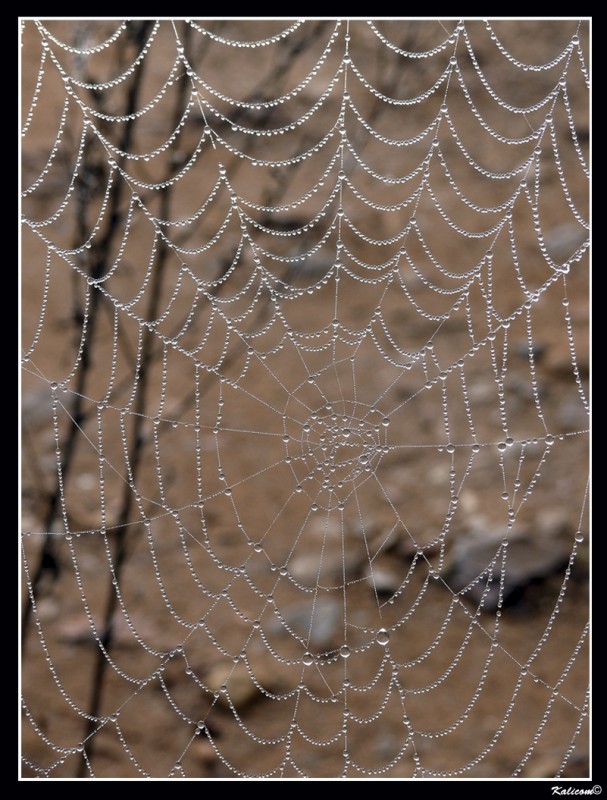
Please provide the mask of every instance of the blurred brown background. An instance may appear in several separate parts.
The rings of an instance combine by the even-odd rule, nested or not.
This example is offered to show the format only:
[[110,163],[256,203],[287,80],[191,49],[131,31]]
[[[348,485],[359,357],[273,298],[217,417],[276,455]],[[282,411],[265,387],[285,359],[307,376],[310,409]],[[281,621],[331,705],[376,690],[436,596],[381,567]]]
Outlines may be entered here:
[[[587,230],[588,111],[583,58],[588,54],[588,23],[572,21],[437,21],[331,21],[43,21],[23,20],[22,275],[23,698],[23,777],[434,777],[581,777],[589,773],[587,710],[588,533],[586,516]],[[239,47],[229,43],[268,39],[263,47]]]

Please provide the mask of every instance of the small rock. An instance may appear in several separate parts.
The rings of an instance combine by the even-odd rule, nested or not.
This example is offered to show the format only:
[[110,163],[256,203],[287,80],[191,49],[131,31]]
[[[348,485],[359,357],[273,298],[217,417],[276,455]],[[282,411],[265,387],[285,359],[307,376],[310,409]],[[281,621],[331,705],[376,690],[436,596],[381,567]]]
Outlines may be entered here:
[[319,572],[319,558],[317,554],[310,553],[292,558],[289,562],[288,569],[290,574],[298,581],[306,585],[311,585],[312,582],[315,582]]
[[467,515],[474,514],[481,506],[479,495],[475,492],[468,489],[464,489],[460,492],[459,499],[459,508]]
[[[529,344],[526,342],[522,342],[514,346],[514,353],[526,363],[529,358]],[[536,363],[540,361],[544,354],[546,349],[545,345],[541,342],[534,342],[531,347],[533,358]],[[521,383],[525,383],[521,381]]]
[[589,757],[588,753],[581,752],[573,755],[566,765],[562,773],[562,778],[587,778],[590,776]]
[[50,597],[41,597],[37,602],[37,617],[42,621],[48,621],[56,619],[59,615],[60,611],[60,607],[56,600]]
[[[342,619],[342,605],[336,600],[329,597],[318,597],[314,608],[313,623],[310,633],[311,603],[291,607],[282,612],[282,616],[285,622],[298,636],[307,641],[310,635],[309,645],[312,649],[319,650],[330,649],[334,642]],[[270,625],[270,631],[276,633],[283,633],[289,635],[287,630],[278,619],[274,618]]]
[[324,551],[321,562],[320,547],[316,552],[304,553],[290,560],[288,566],[289,573],[298,581],[307,586],[315,586],[318,580],[322,585],[343,581],[344,561],[347,580],[351,578],[361,568],[364,557],[362,542],[347,548],[344,557],[339,548],[331,548],[328,553]]
[[589,415],[576,392],[576,397],[572,396],[560,403],[557,414],[561,429],[565,432],[580,430],[588,426],[589,422]]
[[[399,526],[395,526],[392,520],[385,523],[376,522],[371,524],[366,524],[364,530],[360,527],[353,530],[353,534],[359,537],[364,546],[364,564],[368,563],[367,550],[374,563],[386,554],[397,554],[401,557],[407,558],[417,550],[417,546],[412,537]],[[399,492],[402,496],[402,485]]]
[[[57,627],[59,638],[66,643],[74,645],[89,645],[97,647],[98,643],[87,617],[83,615],[65,617]],[[140,647],[128,624],[121,613],[117,613],[113,619],[113,644],[118,647]],[[150,626],[143,621],[138,621],[131,618],[133,624],[139,634],[144,637],[150,637],[152,633]],[[98,636],[103,636],[105,632],[101,620],[95,618],[96,632]]]
[[495,385],[493,381],[477,378],[469,387],[469,396],[470,400],[481,403],[489,401],[489,402],[493,402],[495,397]]
[[[546,579],[567,562],[570,550],[566,541],[558,536],[559,531],[548,532],[540,529],[509,536],[503,592],[504,601],[512,600],[532,583]],[[454,547],[449,558],[449,567],[445,575],[446,583],[456,592],[461,591],[486,570],[496,555],[506,531],[493,531],[480,535],[476,533],[459,540]],[[484,610],[493,611],[497,608],[499,593],[501,558],[499,553],[494,566],[489,590],[484,600]],[[475,602],[479,603],[488,580],[486,575],[466,591],[466,596]]]
[[399,569],[399,562],[392,558],[386,557],[379,557],[370,564],[365,571],[365,577],[370,588],[374,588],[380,596],[385,595],[392,595],[401,585],[406,573],[405,565],[401,562],[401,568]]
[[24,394],[22,402],[22,419],[23,425],[33,431],[50,424],[53,418],[52,407],[50,400],[51,394],[49,387],[30,391]]
[[75,482],[79,489],[83,491],[87,491],[93,489],[97,487],[99,483],[99,476],[91,473],[84,472],[78,474],[75,478]]
[[215,763],[218,759],[217,755],[213,747],[207,738],[198,737],[192,744],[189,749],[189,752],[193,758],[197,760],[198,762],[207,766]]
[[553,778],[559,770],[561,759],[555,754],[547,754],[530,763],[524,773],[524,777],[529,778]]
[[312,276],[316,275],[323,276],[327,274],[331,268],[332,265],[324,258],[314,255],[307,258],[300,267],[302,273]]
[[[214,692],[219,692],[218,703],[225,708],[229,708],[231,702],[238,710],[263,697],[253,681],[247,667],[241,663],[234,666],[225,664],[216,666],[204,676],[204,683]],[[255,675],[262,685],[267,686],[256,668]],[[220,691],[224,683],[228,691]]]
[[564,536],[571,527],[567,519],[567,508],[555,506],[544,510],[537,522],[537,527],[542,541],[549,540]]
[[69,644],[80,645],[90,645],[95,643],[91,627],[87,619],[83,617],[65,619],[58,627],[59,638],[63,641]]
[[569,258],[586,240],[588,234],[586,230],[579,225],[574,223],[567,223],[559,226],[548,231],[545,235],[545,242],[551,257],[559,261]]

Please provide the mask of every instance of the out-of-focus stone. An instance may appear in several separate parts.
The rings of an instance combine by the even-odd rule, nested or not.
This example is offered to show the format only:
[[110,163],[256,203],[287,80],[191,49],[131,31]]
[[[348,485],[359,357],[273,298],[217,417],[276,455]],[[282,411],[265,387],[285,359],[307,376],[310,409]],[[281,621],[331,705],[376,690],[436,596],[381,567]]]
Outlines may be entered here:
[[589,233],[577,223],[567,223],[551,229],[545,235],[545,242],[551,257],[559,261],[569,258],[585,241]]
[[43,427],[51,424],[53,416],[52,410],[52,406],[50,401],[51,393],[48,387],[30,391],[24,394],[22,404],[22,420],[24,427],[33,430],[37,430]]
[[343,581],[344,566],[347,579],[351,579],[361,566],[365,557],[362,543],[351,543],[352,546],[347,547],[344,555],[339,548],[332,548],[327,552],[323,552],[321,561],[321,549],[319,548],[314,552],[299,554],[289,561],[288,568],[289,573],[298,581],[307,586],[315,586],[318,580],[323,586],[330,582]]
[[217,755],[212,745],[206,737],[198,737],[192,744],[189,749],[189,755],[200,763],[206,766],[212,765],[214,762],[219,761]]
[[[333,645],[342,621],[342,605],[336,599],[329,597],[318,597],[315,603],[311,629],[310,630],[311,615],[311,603],[289,607],[281,613],[286,625],[297,635],[307,641],[310,636],[309,644],[312,649],[317,650],[329,649]],[[288,631],[276,617],[270,624],[271,633],[290,635]]]
[[[240,709],[251,704],[263,696],[253,681],[246,665],[240,663],[235,665],[222,664],[214,666],[203,678],[204,683],[214,692],[218,692],[218,704],[225,708],[230,707],[230,701],[236,708]],[[261,684],[269,688],[277,682],[268,675],[262,675],[256,667],[255,675]],[[225,686],[225,691],[221,688]]]
[[380,556],[367,566],[364,574],[370,588],[376,590],[379,595],[392,595],[401,585],[406,573],[406,564],[401,560],[390,557],[382,557]]
[[[88,619],[85,614],[65,617],[57,626],[57,630],[60,640],[73,645],[88,645],[97,647],[98,643]],[[120,612],[113,617],[113,644],[118,647],[130,647],[139,648],[140,646],[124,617]],[[152,638],[154,630],[145,620],[131,620],[134,626],[140,636]],[[95,619],[97,636],[101,636],[105,633],[101,620]]]
[[551,753],[541,756],[536,760],[531,762],[523,773],[525,778],[554,778],[560,767],[561,758],[556,754]]
[[562,431],[574,431],[582,429],[588,426],[589,422],[589,416],[579,396],[576,391],[575,396],[571,396],[565,400],[562,401],[558,409],[557,416]]
[[[546,579],[567,562],[570,548],[565,539],[558,535],[561,531],[556,528],[549,529],[543,526],[509,536],[503,587],[504,600],[512,599],[515,594],[525,589],[530,583]],[[481,532],[477,531],[458,540],[450,554],[448,570],[445,575],[446,582],[455,592],[460,592],[489,569],[489,565],[495,558],[488,591],[484,599],[484,610],[495,611],[498,602],[502,556],[498,551],[507,531],[496,530]],[[480,601],[488,583],[486,574],[465,592],[465,596],[476,602]]]

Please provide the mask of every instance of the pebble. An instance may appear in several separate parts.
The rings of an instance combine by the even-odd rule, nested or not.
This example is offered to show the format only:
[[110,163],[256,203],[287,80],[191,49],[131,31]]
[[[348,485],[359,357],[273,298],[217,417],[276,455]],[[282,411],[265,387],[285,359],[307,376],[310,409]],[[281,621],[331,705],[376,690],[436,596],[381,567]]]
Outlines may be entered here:
[[[327,650],[333,645],[342,623],[342,604],[333,598],[320,596],[316,601],[314,612],[313,623],[309,643],[312,650]],[[295,633],[307,641],[310,629],[311,603],[307,602],[299,605],[292,606],[281,612],[285,622]],[[270,631],[276,633],[282,633],[287,636],[291,635],[277,618],[273,618],[270,624]]]
[[[548,535],[540,530],[530,530],[509,538],[504,585],[504,600],[536,581],[546,579],[566,563],[571,549],[566,541],[555,535]],[[476,535],[460,539],[454,547],[449,560],[449,566],[445,578],[450,588],[457,592],[463,589],[483,572],[494,558],[504,536],[505,531],[487,531],[484,537]],[[484,600],[484,610],[494,611],[498,605],[501,553],[493,569],[493,577],[489,591]],[[479,602],[486,585],[486,578],[481,578],[465,595],[475,602]]]
[[[247,668],[243,663],[233,665],[219,664],[212,668],[202,679],[206,686],[214,692],[219,692],[221,687],[226,684],[227,692],[220,692],[217,703],[224,708],[230,708],[229,699],[238,710],[263,697],[259,690],[253,682]],[[267,686],[256,667],[255,675],[262,685]]]
[[370,589],[375,588],[379,595],[393,594],[401,585],[406,573],[408,565],[395,558],[380,556],[367,566],[365,573]]

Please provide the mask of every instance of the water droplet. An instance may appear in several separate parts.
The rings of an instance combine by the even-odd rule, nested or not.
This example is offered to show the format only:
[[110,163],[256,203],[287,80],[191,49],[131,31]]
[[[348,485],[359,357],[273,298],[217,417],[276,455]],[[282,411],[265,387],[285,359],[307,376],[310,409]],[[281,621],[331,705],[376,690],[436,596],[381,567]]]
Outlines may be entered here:
[[511,447],[514,443],[514,439],[510,436],[505,439],[505,444],[509,447]]
[[295,490],[297,493],[301,493],[303,490],[302,486],[301,485],[297,485],[295,489]]
[[498,451],[503,452],[506,450],[507,446],[505,442],[499,442],[497,446]]
[[575,541],[579,543],[583,541],[584,539],[583,533],[581,531],[577,531],[574,538],[575,538]]
[[306,433],[310,432],[311,428],[309,424],[305,424],[303,427],[303,431]]
[[290,437],[288,435],[284,435],[282,438],[282,439],[284,443],[288,443],[290,441]]
[[345,428],[344,430],[343,428],[342,434],[344,438],[349,438],[351,434],[351,430],[349,428]]
[[341,657],[345,659],[349,657],[351,654],[350,648],[345,644],[340,647],[339,653]]
[[552,437],[550,434],[545,437],[545,444],[548,446],[552,446],[555,440],[553,435]]
[[284,577],[288,574],[286,567],[281,567],[279,570],[279,574]]
[[313,664],[314,663],[314,659],[312,655],[308,652],[306,652],[303,657],[302,661],[304,665],[309,666]]
[[315,512],[316,511],[318,510],[318,505],[315,503],[314,502],[311,506],[311,511]]
[[446,446],[446,451],[451,454],[455,452],[455,448],[454,445],[450,444]]
[[382,420],[382,424],[384,427],[388,427],[390,423],[389,417],[388,419],[387,417]]
[[381,645],[386,646],[389,642],[390,638],[390,634],[388,630],[382,628],[377,631],[376,637],[376,642]]
[[258,553],[262,552],[263,548],[260,544],[255,544],[253,550]]
[[477,444],[476,444],[471,447],[473,453],[478,453],[480,450],[480,446]]

